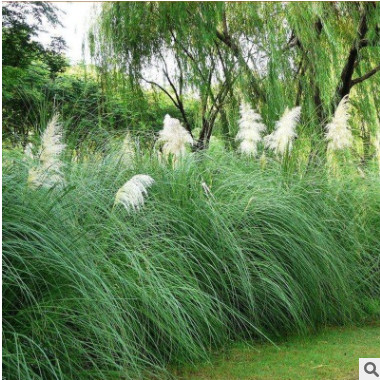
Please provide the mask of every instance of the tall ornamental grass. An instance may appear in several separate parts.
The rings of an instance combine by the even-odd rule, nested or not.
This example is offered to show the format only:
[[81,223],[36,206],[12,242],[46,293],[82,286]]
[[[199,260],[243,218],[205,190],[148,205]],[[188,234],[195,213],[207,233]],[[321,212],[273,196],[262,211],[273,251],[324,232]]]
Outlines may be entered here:
[[[59,190],[41,187],[36,190],[27,186],[28,166],[21,156],[5,154],[3,172],[3,361],[4,376],[8,379],[131,379],[164,378],[169,376],[165,368],[207,358],[211,350],[236,339],[253,338],[275,341],[280,336],[293,332],[304,333],[324,325],[360,322],[376,310],[376,302],[379,298],[380,216],[379,175],[367,173],[366,178],[327,179],[323,169],[310,171],[302,177],[282,173],[280,164],[269,160],[264,171],[254,159],[249,163],[233,154],[213,155],[201,154],[184,157],[179,166],[160,165],[154,157],[139,159],[131,167],[116,159],[105,157],[65,165],[66,187]],[[129,213],[122,207],[113,207],[116,193],[128,179],[139,173],[149,174],[155,181],[139,213]]]

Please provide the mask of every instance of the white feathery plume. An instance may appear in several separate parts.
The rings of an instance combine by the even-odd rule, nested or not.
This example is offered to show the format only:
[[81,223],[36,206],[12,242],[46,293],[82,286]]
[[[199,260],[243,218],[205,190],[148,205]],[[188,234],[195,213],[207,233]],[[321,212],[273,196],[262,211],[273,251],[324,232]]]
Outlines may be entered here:
[[65,181],[63,177],[62,173],[51,172],[43,170],[40,166],[39,168],[29,170],[28,183],[31,188],[35,188],[44,187],[49,189],[55,187],[60,188],[65,185]]
[[264,141],[266,146],[276,152],[276,154],[284,155],[286,151],[290,152],[292,148],[293,139],[297,137],[297,133],[295,131],[298,122],[299,122],[301,111],[301,107],[300,106],[292,108],[289,111],[288,106],[280,119],[276,123],[275,130],[269,135],[264,137]]
[[186,144],[193,145],[194,142],[192,137],[188,131],[183,127],[178,119],[172,118],[167,114],[164,119],[164,127],[159,133],[158,143],[162,144],[162,152],[165,157],[167,157],[171,154],[176,158],[185,155],[186,151]]
[[326,132],[326,139],[328,142],[328,150],[333,151],[339,150],[351,147],[353,142],[353,137],[348,123],[349,115],[348,111],[349,103],[348,95],[345,95],[340,102],[334,114],[332,121],[326,125],[327,134]]
[[238,150],[243,154],[250,156],[256,156],[257,152],[257,146],[258,142],[262,140],[261,133],[265,131],[266,127],[262,120],[261,116],[252,109],[247,103],[243,102],[240,107],[240,111],[239,130],[235,138],[235,140],[240,142]]
[[123,161],[127,164],[132,164],[135,157],[135,145],[133,141],[129,132],[125,135],[122,146],[122,157]]
[[62,166],[62,162],[59,160],[59,156],[63,151],[65,149],[66,145],[61,142],[62,138],[62,125],[58,121],[59,115],[55,114],[50,121],[47,126],[47,127],[42,135],[41,143],[40,160],[41,164],[46,168],[51,167],[58,168],[58,169]]
[[144,195],[147,195],[147,188],[153,185],[154,179],[148,175],[139,174],[134,176],[121,187],[116,194],[115,199],[114,205],[118,204],[122,204],[126,209],[128,211],[132,210],[137,211],[144,205]]
[[29,170],[28,184],[32,187],[41,187],[51,188],[55,186],[63,186],[65,183],[61,169],[63,164],[59,157],[63,151],[66,145],[61,142],[62,138],[62,126],[58,121],[59,115],[55,114],[48,124],[41,138],[41,146],[39,154],[39,166]]

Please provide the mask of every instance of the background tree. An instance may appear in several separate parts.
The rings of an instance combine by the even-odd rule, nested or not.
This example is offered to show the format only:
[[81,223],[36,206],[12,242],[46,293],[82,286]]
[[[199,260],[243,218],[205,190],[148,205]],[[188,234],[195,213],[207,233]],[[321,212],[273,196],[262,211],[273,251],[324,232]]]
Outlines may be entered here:
[[43,21],[55,26],[60,24],[58,10],[52,3],[44,2],[27,2],[23,3],[11,2],[6,2],[2,7],[2,17],[3,23],[2,27],[3,59],[2,57],[3,66],[9,66],[22,68],[26,68],[35,60],[40,59],[48,65],[49,69],[53,75],[63,70],[67,66],[67,62],[63,59],[62,54],[66,47],[66,43],[62,37],[53,37],[50,45],[45,47],[34,39],[42,30]]
[[[200,117],[199,124],[201,129],[197,146],[202,148],[207,146],[216,120],[232,90],[237,73],[237,59],[230,49],[218,38],[214,20],[222,20],[225,4],[211,3],[158,3],[148,2],[132,3],[112,3],[104,6],[99,29],[94,29],[93,38],[98,42],[93,45],[93,54],[103,66],[109,65],[109,57],[113,57],[115,63],[130,74],[131,79],[138,83],[148,83],[164,92],[180,112],[183,123],[191,134],[195,126],[189,123],[184,92],[191,92],[200,98]],[[146,76],[153,72],[146,67],[153,63],[161,71],[166,85]],[[140,19],[135,28],[130,28],[130,22],[135,23],[134,17]]]
[[[189,90],[199,96],[201,104],[199,117],[201,128],[198,146],[203,148],[208,142],[218,117],[222,120],[232,97],[244,98],[260,109],[265,121],[271,128],[287,106],[302,105],[304,130],[312,139],[316,138],[320,141],[324,136],[324,127],[342,97],[351,92],[357,117],[365,121],[365,129],[374,131],[378,126],[377,108],[379,99],[372,87],[379,84],[379,24],[379,8],[376,3],[349,2],[329,3],[216,3],[182,2],[175,3],[139,2],[119,3],[104,3],[99,20],[91,35],[93,55],[106,74],[110,65],[119,70],[129,73],[136,83],[147,82],[163,91],[181,112],[182,120],[190,132],[197,126],[187,122],[185,98]],[[146,73],[163,72],[163,80],[159,82],[146,78]],[[374,105],[368,112],[368,104]]]
[[2,40],[3,54],[2,58],[3,68],[3,131],[6,137],[10,138],[13,143],[20,142],[25,145],[27,136],[33,125],[30,118],[41,109],[41,103],[45,103],[45,94],[42,89],[49,83],[49,78],[53,79],[69,65],[63,54],[66,46],[64,39],[60,37],[53,38],[49,46],[45,47],[36,40],[39,33],[43,31],[43,22],[48,23],[54,26],[59,25],[58,9],[53,4],[46,2],[29,2],[23,3],[7,2],[2,5]]

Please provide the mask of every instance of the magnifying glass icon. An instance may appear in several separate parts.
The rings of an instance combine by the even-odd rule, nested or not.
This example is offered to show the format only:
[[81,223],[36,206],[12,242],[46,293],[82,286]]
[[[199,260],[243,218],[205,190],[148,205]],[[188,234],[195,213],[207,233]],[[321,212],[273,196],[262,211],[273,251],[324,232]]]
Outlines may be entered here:
[[372,362],[367,362],[364,366],[364,370],[366,373],[371,375],[372,374],[376,376],[374,377],[379,377],[379,375],[376,371],[376,365]]

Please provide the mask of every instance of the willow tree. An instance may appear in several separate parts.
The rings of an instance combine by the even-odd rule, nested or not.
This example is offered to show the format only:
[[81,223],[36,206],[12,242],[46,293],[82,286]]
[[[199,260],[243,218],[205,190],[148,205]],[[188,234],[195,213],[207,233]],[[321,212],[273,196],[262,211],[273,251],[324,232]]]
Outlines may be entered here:
[[[217,119],[223,109],[225,103],[233,94],[234,85],[239,76],[241,62],[244,61],[242,53],[231,40],[227,30],[226,17],[227,7],[222,3],[180,2],[176,3],[156,2],[138,2],[121,3],[104,3],[100,17],[101,21],[94,30],[93,53],[101,66],[109,67],[111,61],[120,70],[125,70],[134,81],[141,83],[148,83],[164,92],[179,110],[185,127],[191,134],[194,127],[188,121],[185,93],[191,92],[200,98],[200,112],[201,130],[197,146],[201,148],[207,146]],[[157,70],[162,74],[164,81],[153,78]]]
[[287,33],[289,37],[283,50],[288,59],[284,61],[285,65],[293,64],[294,68],[294,77],[288,78],[288,83],[294,82],[296,91],[296,104],[302,104],[308,115],[315,132],[319,132],[319,136],[324,136],[326,132],[325,127],[339,103],[345,95],[349,95],[352,101],[354,116],[354,133],[362,138],[362,146],[359,150],[364,161],[369,156],[370,135],[375,136],[376,132],[380,127],[378,110],[379,106],[380,65],[379,32],[380,9],[376,3],[347,2],[334,2],[330,3],[290,4],[286,7],[284,18],[288,27]]
[[[183,123],[191,134],[194,127],[188,122],[186,96],[190,92],[199,96],[201,105],[200,118],[202,127],[198,147],[207,146],[217,118],[223,113],[229,98],[238,96],[251,103],[262,115],[270,128],[287,107],[302,105],[303,111],[302,116],[306,131],[320,138],[324,136],[324,127],[342,97],[349,93],[352,98],[366,138],[379,127],[378,111],[379,93],[379,6],[375,3],[346,2],[326,3],[260,3],[196,2],[117,2],[104,4],[97,24],[93,31],[93,54],[107,71],[111,66],[126,73],[137,83],[148,83],[166,94],[181,113]],[[156,72],[162,72],[163,81],[152,78]]]

